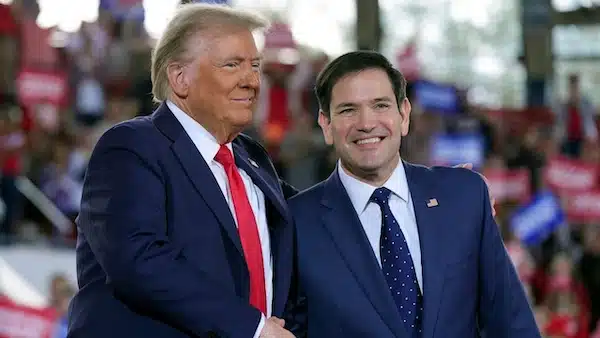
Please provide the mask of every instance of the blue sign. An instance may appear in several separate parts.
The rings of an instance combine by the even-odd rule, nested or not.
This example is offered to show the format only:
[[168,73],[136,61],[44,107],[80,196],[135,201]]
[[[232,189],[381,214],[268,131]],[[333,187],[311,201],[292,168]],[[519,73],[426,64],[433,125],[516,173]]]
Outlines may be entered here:
[[433,137],[430,152],[430,159],[434,164],[450,166],[467,163],[472,163],[475,170],[482,167],[485,159],[484,140],[483,136],[479,134],[441,134]]
[[565,216],[560,204],[560,200],[552,193],[548,191],[539,194],[530,202],[526,205],[520,208],[511,216],[510,225],[513,232],[525,245],[535,245],[541,243],[559,227],[565,223]]
[[100,8],[109,11],[117,20],[129,20],[144,21],[145,15],[145,11],[143,5],[143,0],[100,0]]
[[424,110],[442,113],[454,114],[459,112],[459,97],[455,87],[426,81],[417,81],[414,85],[414,95],[418,103]]

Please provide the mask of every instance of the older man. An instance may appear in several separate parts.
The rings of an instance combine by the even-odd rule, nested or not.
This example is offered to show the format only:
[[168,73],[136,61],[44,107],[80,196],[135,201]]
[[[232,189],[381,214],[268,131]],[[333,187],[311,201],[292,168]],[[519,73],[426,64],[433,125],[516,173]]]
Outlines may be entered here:
[[267,154],[259,144],[239,133],[251,122],[259,87],[260,58],[251,32],[266,25],[263,19],[248,12],[212,5],[193,4],[180,7],[154,50],[152,61],[153,95],[161,104],[152,116],[137,118],[115,126],[101,137],[91,157],[86,177],[78,225],[77,265],[79,289],[70,307],[69,337],[101,338],[182,337],[292,337],[281,319],[292,279],[293,231],[284,198],[295,191],[280,182]]

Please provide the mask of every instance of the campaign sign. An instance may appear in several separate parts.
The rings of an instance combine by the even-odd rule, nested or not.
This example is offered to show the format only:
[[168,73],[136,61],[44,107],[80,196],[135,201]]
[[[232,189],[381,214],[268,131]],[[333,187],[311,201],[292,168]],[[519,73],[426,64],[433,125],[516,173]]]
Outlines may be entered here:
[[562,156],[558,156],[550,159],[544,170],[544,177],[545,181],[550,188],[561,194],[572,192],[583,192],[592,190],[597,187],[599,174],[597,165],[584,162],[579,160],[567,158]]
[[569,221],[582,224],[600,222],[600,190],[596,189],[591,191],[581,192],[572,192],[562,195],[561,196],[564,203],[566,213]]
[[415,82],[414,87],[414,95],[418,103],[425,111],[429,111],[448,114],[455,114],[459,112],[459,100],[457,91],[455,87],[422,80],[420,80]]
[[44,71],[39,71],[31,69],[24,69],[19,72],[17,79],[17,90],[18,96],[22,104],[26,106],[32,106],[38,104],[50,104],[54,106],[61,106],[65,104],[68,98],[68,83],[66,74],[60,72]]
[[515,235],[526,245],[535,245],[540,243],[565,222],[565,217],[558,198],[552,193],[548,191],[537,194],[531,202],[518,209],[512,216],[510,220],[510,225]]
[[14,303],[7,298],[0,297],[0,338],[52,338],[52,333],[56,326],[56,313],[50,309],[35,309]]
[[478,134],[439,134],[433,138],[430,151],[430,157],[432,164],[437,165],[451,166],[459,164],[472,163],[474,168],[482,168],[484,161],[484,141],[482,135]]
[[484,172],[484,175],[487,179],[490,192],[497,202],[516,201],[524,203],[530,198],[530,172],[526,169],[514,169],[510,170],[506,169],[489,169]]

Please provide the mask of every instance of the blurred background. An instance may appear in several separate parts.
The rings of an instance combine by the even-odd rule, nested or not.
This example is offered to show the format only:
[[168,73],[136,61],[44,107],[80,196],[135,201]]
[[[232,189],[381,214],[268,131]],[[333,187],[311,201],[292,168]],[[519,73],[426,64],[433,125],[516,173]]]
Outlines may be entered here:
[[[488,178],[492,196],[496,198],[497,220],[509,253],[526,288],[540,326],[547,337],[600,337],[600,157],[598,133],[600,105],[600,1],[596,0],[233,0],[216,2],[258,10],[273,20],[271,29],[255,36],[265,57],[262,94],[254,125],[246,131],[266,146],[283,178],[301,190],[329,176],[337,160],[326,145],[315,121],[319,110],[313,92],[316,75],[330,59],[356,48],[378,50],[387,56],[409,79],[408,93],[413,106],[411,129],[400,150],[404,159],[416,163],[450,165],[468,162]],[[64,337],[65,311],[76,287],[74,255],[75,220],[88,157],[98,137],[113,124],[135,116],[152,114],[150,51],[180,0],[0,0],[0,337]]]

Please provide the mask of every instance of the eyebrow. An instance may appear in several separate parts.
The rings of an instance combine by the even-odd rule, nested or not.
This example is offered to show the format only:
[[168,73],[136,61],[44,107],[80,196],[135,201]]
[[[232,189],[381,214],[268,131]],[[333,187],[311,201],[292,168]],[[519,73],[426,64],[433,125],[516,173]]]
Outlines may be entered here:
[[371,101],[372,103],[387,102],[391,102],[393,101],[392,98],[386,96],[382,97],[376,98]]
[[[244,57],[238,56],[234,56],[236,57],[230,57],[225,59],[225,60],[230,61],[243,62],[249,59]],[[262,61],[262,57],[261,56],[257,56],[250,59],[251,62],[258,62]]]
[[[345,108],[350,108],[358,106],[358,103],[352,102],[343,102],[337,105],[336,104],[335,110],[337,110]],[[382,97],[380,97],[370,100],[370,104],[378,103],[383,102],[392,102],[392,99],[386,96]]]

